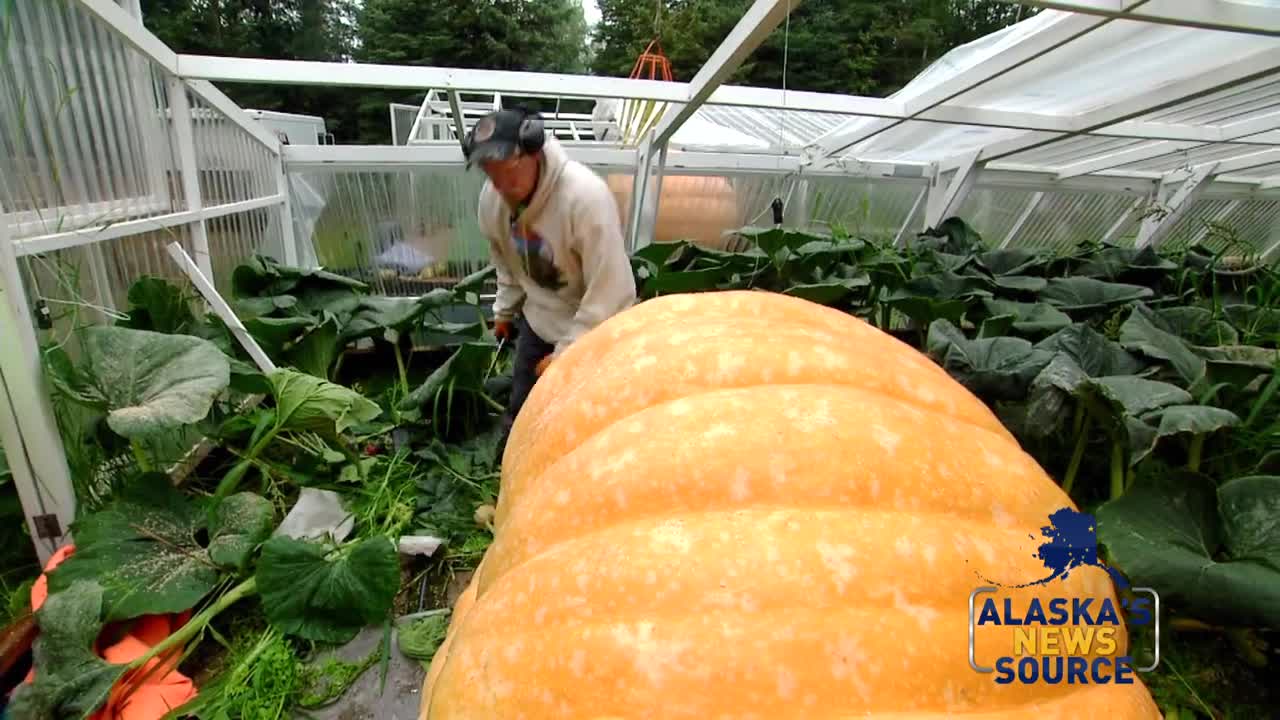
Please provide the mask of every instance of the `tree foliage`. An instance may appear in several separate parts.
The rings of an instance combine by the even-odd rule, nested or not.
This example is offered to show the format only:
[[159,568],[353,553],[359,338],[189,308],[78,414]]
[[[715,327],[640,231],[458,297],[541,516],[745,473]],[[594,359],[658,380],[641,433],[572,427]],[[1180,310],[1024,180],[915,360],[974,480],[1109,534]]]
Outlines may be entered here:
[[[946,51],[1025,18],[1028,11],[1019,6],[993,0],[830,0],[826,2],[798,4],[789,17],[731,76],[729,83],[781,88],[785,64],[787,87],[796,90],[864,94],[882,96],[896,91]],[[656,36],[671,61],[675,80],[689,81],[752,4],[750,0],[658,0],[660,5],[625,0],[598,0],[602,18],[594,33],[596,51],[592,69],[596,74],[628,76],[640,51]]]

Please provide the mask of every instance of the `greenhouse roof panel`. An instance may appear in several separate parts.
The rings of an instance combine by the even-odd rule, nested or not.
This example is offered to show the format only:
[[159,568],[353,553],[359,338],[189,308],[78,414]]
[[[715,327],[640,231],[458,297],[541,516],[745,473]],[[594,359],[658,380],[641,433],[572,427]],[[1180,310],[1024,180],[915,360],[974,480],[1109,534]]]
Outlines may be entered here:
[[[1256,135],[1280,127],[1280,57],[1274,37],[1122,20],[1050,10],[972,43],[958,47],[933,64],[892,98],[904,102],[910,113],[918,114],[949,105],[1062,117],[1070,130],[1091,135],[1073,137],[1071,133],[859,117],[817,143],[819,151],[837,150],[834,157],[896,158],[930,162],[954,162],[956,157],[980,150],[1002,162],[1057,169],[1120,152],[1133,152],[1142,162],[1167,150],[1153,143],[1179,139],[1178,151],[1218,140],[1278,141]],[[1242,142],[1233,150],[1221,149],[1223,156],[1256,150]],[[1234,124],[1252,122],[1246,129]]]

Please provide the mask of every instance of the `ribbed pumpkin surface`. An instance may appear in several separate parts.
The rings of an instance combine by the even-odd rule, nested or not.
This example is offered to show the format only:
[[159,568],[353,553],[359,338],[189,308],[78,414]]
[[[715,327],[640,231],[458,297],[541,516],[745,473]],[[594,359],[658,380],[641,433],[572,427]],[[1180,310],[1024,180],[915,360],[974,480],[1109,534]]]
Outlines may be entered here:
[[[981,402],[918,351],[848,314],[786,296],[752,292],[722,292],[651,299],[612,319],[571,347],[537,383],[508,440],[494,543],[456,608],[447,641],[434,659],[424,687],[423,720],[666,718],[945,718],[1159,718],[1144,685],[1000,685],[968,665],[968,600],[984,576],[1018,584],[1046,574],[1035,553],[1049,514],[1071,502]],[[1001,592],[1022,608],[1030,597],[1116,597],[1103,571],[1086,567],[1062,583]],[[982,628],[976,637],[979,659],[1010,654],[1011,629]]]

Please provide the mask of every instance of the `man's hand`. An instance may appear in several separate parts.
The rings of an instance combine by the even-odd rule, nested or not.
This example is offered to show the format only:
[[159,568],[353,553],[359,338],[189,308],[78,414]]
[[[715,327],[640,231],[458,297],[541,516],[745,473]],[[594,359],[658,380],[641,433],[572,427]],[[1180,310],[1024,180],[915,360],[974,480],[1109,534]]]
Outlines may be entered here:
[[552,356],[548,355],[541,359],[537,364],[535,370],[535,374],[539,377],[544,374],[545,371],[552,361]]
[[497,321],[494,326],[494,334],[496,339],[500,341],[507,340],[511,338],[514,332],[514,327],[512,321]]

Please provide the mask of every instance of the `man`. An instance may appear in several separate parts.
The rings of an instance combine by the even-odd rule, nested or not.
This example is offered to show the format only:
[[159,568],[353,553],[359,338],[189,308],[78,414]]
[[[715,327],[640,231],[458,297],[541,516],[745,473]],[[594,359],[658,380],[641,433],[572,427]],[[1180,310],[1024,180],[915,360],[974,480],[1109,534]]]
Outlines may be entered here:
[[523,109],[507,109],[483,117],[463,140],[468,169],[478,164],[488,177],[479,199],[478,224],[490,243],[491,259],[497,271],[497,294],[494,306],[495,334],[500,338],[516,337],[516,357],[510,402],[503,418],[497,457],[503,458],[510,429],[538,376],[578,337],[636,302],[635,281],[620,222],[618,206],[606,182],[585,165],[569,159],[559,141],[545,133],[541,116]]

